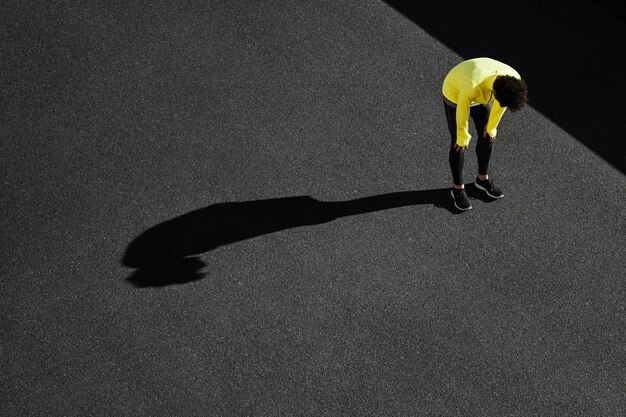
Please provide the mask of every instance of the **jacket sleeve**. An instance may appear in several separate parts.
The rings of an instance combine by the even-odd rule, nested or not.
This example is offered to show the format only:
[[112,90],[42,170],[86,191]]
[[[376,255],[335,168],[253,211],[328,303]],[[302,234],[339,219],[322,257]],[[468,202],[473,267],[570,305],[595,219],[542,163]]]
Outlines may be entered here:
[[492,107],[487,124],[487,132],[492,138],[497,136],[497,127],[507,107],[501,107],[497,101],[494,101]]
[[468,123],[470,115],[470,104],[471,100],[470,95],[466,92],[462,92],[459,95],[456,111],[457,137],[456,145],[465,147],[468,146],[471,138],[468,128]]

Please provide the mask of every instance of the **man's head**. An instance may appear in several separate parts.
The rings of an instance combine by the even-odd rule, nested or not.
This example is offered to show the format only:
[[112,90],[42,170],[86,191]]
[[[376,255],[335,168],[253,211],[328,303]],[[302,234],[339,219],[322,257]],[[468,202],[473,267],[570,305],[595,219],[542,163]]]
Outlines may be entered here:
[[502,107],[507,107],[513,112],[520,110],[528,100],[527,91],[527,87],[524,81],[511,76],[506,75],[504,76],[497,76],[493,84],[493,88],[495,97]]

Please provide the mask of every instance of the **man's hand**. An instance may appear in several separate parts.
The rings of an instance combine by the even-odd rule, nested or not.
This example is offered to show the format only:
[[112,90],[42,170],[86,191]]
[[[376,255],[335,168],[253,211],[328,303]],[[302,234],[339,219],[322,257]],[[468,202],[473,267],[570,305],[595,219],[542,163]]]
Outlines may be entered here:
[[489,141],[491,144],[495,140],[495,136],[493,137],[489,136],[487,132],[487,127],[485,126],[483,133],[483,138],[489,137]]
[[455,144],[455,151],[459,153],[464,153],[467,148],[467,146],[460,146],[457,144]]

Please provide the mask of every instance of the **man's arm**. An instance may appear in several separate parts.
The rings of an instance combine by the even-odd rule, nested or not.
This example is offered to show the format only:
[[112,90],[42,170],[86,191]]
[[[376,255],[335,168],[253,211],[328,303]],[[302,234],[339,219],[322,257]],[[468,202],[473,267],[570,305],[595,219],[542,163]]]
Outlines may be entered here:
[[468,123],[470,115],[470,106],[471,100],[470,95],[466,92],[460,92],[458,100],[456,110],[457,138],[456,145],[463,148],[467,147],[471,139],[468,128]]
[[507,107],[501,107],[496,99],[493,103],[492,107],[486,127],[486,132],[491,138],[495,138],[497,133],[497,127]]

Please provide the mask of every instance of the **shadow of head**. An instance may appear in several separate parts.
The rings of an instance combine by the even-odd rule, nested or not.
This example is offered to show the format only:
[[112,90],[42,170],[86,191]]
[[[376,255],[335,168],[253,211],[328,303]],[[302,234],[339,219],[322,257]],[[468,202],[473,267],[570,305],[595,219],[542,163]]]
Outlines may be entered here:
[[187,258],[173,259],[158,265],[136,269],[126,280],[139,288],[152,287],[159,287],[187,283],[202,279],[204,276],[202,269],[207,265],[196,257],[189,257]]

